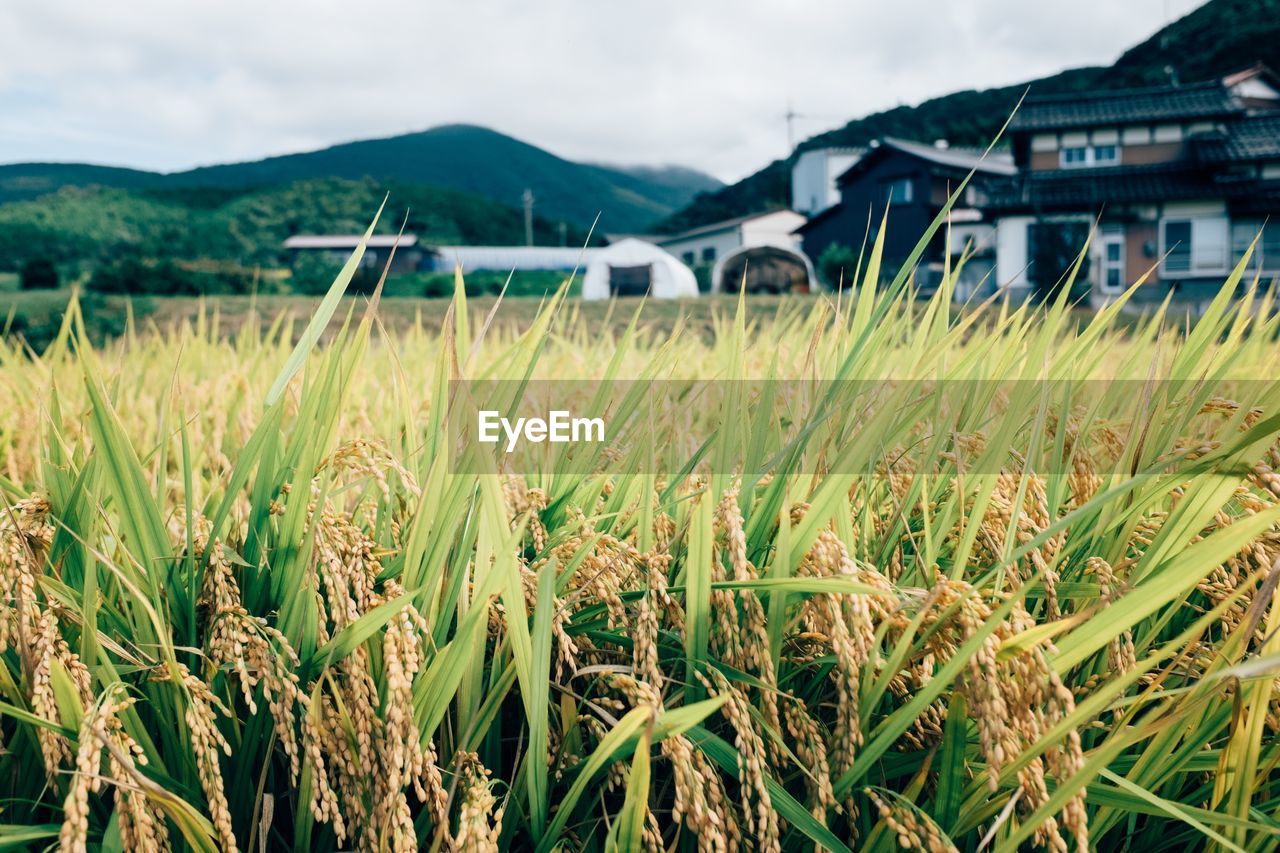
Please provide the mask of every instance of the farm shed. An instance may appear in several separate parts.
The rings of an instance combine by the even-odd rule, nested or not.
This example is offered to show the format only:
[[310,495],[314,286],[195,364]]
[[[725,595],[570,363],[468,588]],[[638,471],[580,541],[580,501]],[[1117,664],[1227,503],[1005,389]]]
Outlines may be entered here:
[[711,274],[711,292],[737,293],[744,283],[747,294],[762,293],[808,293],[814,289],[815,275],[810,259],[801,252],[778,246],[745,246],[718,260]]
[[587,266],[583,282],[582,298],[591,300],[606,299],[616,296],[650,296],[656,298],[690,298],[698,296],[697,282],[693,272],[678,259],[656,245],[632,238],[626,238],[598,252]]

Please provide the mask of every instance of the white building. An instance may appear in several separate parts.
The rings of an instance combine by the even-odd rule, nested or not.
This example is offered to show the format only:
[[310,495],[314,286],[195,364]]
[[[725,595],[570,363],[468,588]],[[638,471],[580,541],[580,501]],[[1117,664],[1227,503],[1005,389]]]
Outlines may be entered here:
[[596,252],[587,266],[583,277],[582,298],[588,300],[600,300],[615,297],[696,298],[699,294],[696,278],[691,270],[672,255],[654,244],[633,238],[626,238]]
[[797,159],[792,169],[792,209],[811,217],[839,203],[840,195],[836,180],[866,154],[867,149],[854,147],[833,147],[805,151]]
[[678,234],[657,238],[656,242],[664,249],[679,258],[688,266],[710,266],[739,249],[763,246],[773,246],[799,252],[800,239],[794,232],[807,221],[804,216],[790,210],[781,210],[722,221],[697,228]]

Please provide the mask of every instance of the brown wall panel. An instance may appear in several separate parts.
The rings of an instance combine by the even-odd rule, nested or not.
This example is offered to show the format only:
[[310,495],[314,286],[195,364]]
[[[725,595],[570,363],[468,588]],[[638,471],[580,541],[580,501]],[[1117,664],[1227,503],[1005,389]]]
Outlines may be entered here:
[[1178,142],[1156,143],[1141,145],[1121,146],[1121,165],[1139,165],[1169,162],[1180,159],[1182,155],[1183,143]]
[[1125,237],[1125,253],[1126,285],[1131,284],[1147,272],[1156,261],[1156,257],[1148,257],[1145,253],[1145,247],[1148,242],[1157,247],[1157,225],[1153,222],[1130,223],[1126,228]]
[[1034,170],[1046,170],[1059,168],[1059,151],[1048,151],[1044,152],[1032,152],[1030,163],[1030,168]]

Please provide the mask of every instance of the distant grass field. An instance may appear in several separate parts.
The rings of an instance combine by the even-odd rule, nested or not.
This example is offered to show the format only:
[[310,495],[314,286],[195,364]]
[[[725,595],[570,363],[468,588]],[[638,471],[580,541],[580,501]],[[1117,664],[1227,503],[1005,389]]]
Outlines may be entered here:
[[[100,341],[123,332],[130,308],[138,332],[166,329],[204,319],[215,324],[218,335],[234,335],[249,319],[268,324],[283,315],[299,321],[297,331],[301,333],[301,322],[313,315],[322,297],[290,295],[190,297],[130,297],[86,294],[84,308],[92,336]],[[0,329],[12,315],[13,331],[28,337],[36,348],[53,338],[73,290],[67,288],[49,291],[0,291]],[[692,333],[709,332],[736,309],[736,297],[719,295],[689,300],[648,300],[643,313],[643,328],[669,334],[682,320]],[[379,319],[388,330],[400,332],[419,325],[428,332],[440,330],[452,299],[391,296],[382,298]],[[569,309],[591,333],[624,328],[643,301],[635,297],[608,302],[571,301]],[[523,329],[531,323],[546,300],[533,297],[509,297],[502,300],[493,319],[496,325]],[[782,307],[793,303],[816,304],[823,296],[754,296],[746,303],[747,317],[754,322],[770,322]],[[346,296],[329,327],[336,328],[350,307],[358,310],[368,299],[361,296]],[[499,300],[491,296],[470,298],[469,302],[481,316],[487,316]]]

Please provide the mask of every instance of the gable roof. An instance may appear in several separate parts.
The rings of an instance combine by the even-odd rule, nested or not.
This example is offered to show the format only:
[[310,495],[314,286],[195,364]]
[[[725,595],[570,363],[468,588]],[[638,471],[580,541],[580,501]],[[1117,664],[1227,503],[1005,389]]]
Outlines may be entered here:
[[1280,88],[1280,77],[1265,63],[1259,62],[1254,65],[1223,77],[1223,84],[1229,88],[1233,88],[1252,79],[1260,79],[1274,88]]
[[1015,131],[1048,130],[1134,122],[1220,118],[1241,113],[1245,109],[1228,86],[1218,79],[1204,83],[1176,86],[1165,86],[1062,95],[1028,97],[1013,118],[1009,129]]
[[1016,173],[1012,155],[1006,152],[993,151],[983,156],[983,150],[979,149],[945,147],[890,137],[885,137],[872,146],[867,155],[854,164],[837,178],[837,183],[843,185],[871,166],[889,152],[897,151],[942,167],[966,173],[970,171],[991,175],[1008,176]]

